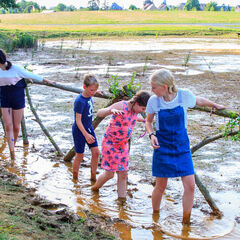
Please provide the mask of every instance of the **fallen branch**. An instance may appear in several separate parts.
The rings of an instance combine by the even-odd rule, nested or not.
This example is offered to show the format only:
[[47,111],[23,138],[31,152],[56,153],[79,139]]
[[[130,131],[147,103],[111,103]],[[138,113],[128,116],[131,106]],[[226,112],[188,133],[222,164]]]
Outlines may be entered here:
[[[33,80],[32,79],[33,83],[40,85],[44,85],[50,87],[56,88],[67,91],[79,94],[83,92],[83,89],[64,85],[57,83],[55,85],[51,85],[41,81],[37,80]],[[98,93],[95,94],[95,98],[96,97],[107,99],[111,99],[112,97],[113,96],[104,92],[102,92],[102,95]],[[27,82],[27,83],[31,83],[28,79]]]
[[231,118],[238,118],[236,117],[240,114],[239,113],[226,110],[227,109],[221,110],[216,110],[212,111],[212,109],[207,107],[203,107],[195,106],[195,107],[191,109],[196,110],[197,110],[211,113],[220,116]]
[[57,155],[62,156],[63,156],[63,154],[58,146],[51,136],[50,134],[43,124],[38,115],[32,104],[31,98],[29,92],[28,87],[25,88],[27,98],[30,106],[30,108],[34,115],[36,119],[36,120],[40,126],[42,130],[47,137],[50,141],[56,150],[57,151]]
[[[195,181],[197,186],[212,210],[214,215],[221,217],[223,216],[222,212],[220,211],[215,202],[212,198],[207,188],[204,186],[196,172],[195,173]],[[192,147],[191,148],[191,152],[192,154],[199,149],[207,144],[216,140],[222,138],[226,136],[232,136],[238,134],[238,131],[234,131],[234,132],[228,134],[222,133],[217,135],[213,137],[208,137],[204,139],[204,140],[197,144]]]
[[26,127],[24,114],[21,121],[21,126],[22,134],[23,144],[25,145],[29,145],[28,137]]

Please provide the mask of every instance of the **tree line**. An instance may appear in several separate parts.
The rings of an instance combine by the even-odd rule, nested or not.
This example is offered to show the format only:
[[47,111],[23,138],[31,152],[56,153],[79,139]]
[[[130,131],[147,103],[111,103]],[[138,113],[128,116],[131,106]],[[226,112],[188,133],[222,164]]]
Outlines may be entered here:
[[[0,13],[4,14],[7,13],[24,13],[39,12],[43,11],[47,9],[45,6],[41,6],[37,3],[33,1],[27,1],[23,0],[17,4],[15,0],[0,0]],[[50,10],[57,11],[67,11],[88,10],[92,11],[97,10],[108,10],[112,9],[109,4],[108,0],[88,0],[87,8],[80,7],[79,9],[72,5],[68,6],[60,2],[57,6],[50,8]],[[208,11],[222,11],[220,10],[229,11],[235,10],[235,8],[228,6],[222,7],[224,6],[218,6],[217,2],[212,1],[204,6],[204,9],[202,9],[199,0],[187,0],[186,4],[184,5],[183,10],[192,11],[197,11],[201,10]],[[175,10],[179,9],[179,6],[166,5],[166,6],[160,10]],[[154,4],[154,2],[150,0],[143,0],[143,6]],[[129,6],[129,10],[138,10],[139,8],[132,4]]]

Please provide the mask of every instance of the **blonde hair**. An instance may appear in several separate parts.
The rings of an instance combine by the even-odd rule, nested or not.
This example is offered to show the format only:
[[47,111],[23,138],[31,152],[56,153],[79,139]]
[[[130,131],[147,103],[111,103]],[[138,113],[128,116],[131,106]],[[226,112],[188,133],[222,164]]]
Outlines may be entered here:
[[96,75],[90,74],[85,74],[83,78],[83,84],[87,87],[92,86],[90,85],[94,85],[99,86],[99,84],[95,76]]
[[175,85],[174,81],[175,81],[174,77],[170,71],[166,69],[161,69],[156,71],[151,75],[150,79],[153,83],[161,86],[166,85],[168,86],[168,92],[170,93],[179,91]]

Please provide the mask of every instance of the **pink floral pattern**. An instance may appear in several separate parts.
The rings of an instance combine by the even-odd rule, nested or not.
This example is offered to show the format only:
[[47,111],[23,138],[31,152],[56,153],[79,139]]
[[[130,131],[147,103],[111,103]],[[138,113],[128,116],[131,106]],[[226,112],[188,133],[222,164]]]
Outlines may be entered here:
[[129,150],[128,141],[130,138],[137,120],[137,114],[133,112],[128,109],[128,105],[126,101],[123,101],[124,107],[124,114],[120,115],[112,115],[109,125],[104,135],[102,143],[102,162],[101,167],[106,170],[111,171],[128,171],[129,155]]

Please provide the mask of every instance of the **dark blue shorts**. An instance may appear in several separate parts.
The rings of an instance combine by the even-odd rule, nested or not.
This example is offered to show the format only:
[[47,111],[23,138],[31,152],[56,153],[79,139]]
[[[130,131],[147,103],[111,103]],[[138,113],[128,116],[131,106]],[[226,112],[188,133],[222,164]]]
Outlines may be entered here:
[[11,108],[14,110],[16,110],[21,109],[25,107],[25,93],[24,89],[26,86],[25,80],[23,79],[16,84],[17,85],[6,86],[2,86],[1,89],[1,108]]
[[86,129],[86,131],[90,134],[95,138],[95,142],[91,144],[88,144],[85,138],[82,133],[79,129],[75,123],[74,123],[72,127],[72,132],[74,143],[75,152],[78,153],[84,153],[85,147],[86,142],[89,148],[96,147],[98,146],[98,144],[96,136],[94,130],[92,126],[91,127]]

